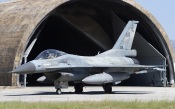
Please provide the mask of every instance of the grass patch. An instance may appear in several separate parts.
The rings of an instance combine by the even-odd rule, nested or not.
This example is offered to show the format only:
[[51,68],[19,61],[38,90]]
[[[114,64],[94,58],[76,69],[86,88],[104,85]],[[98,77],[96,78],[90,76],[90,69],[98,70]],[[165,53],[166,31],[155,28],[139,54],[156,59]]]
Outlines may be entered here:
[[32,103],[24,102],[0,102],[0,109],[166,109],[175,109],[175,101],[169,102],[171,101],[160,101],[142,102],[137,101],[131,102],[114,101],[110,101],[94,102],[86,102],[82,101],[84,102],[36,102]]

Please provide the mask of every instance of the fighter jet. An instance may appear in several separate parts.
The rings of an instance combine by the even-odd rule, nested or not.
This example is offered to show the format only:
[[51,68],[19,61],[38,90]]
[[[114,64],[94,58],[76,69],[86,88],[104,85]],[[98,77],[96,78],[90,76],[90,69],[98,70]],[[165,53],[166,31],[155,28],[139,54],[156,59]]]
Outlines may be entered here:
[[53,81],[56,89],[56,94],[61,94],[61,88],[68,88],[68,83],[69,81],[73,81],[75,85],[74,84],[75,92],[79,93],[83,92],[84,83],[87,84],[102,85],[103,89],[104,89],[105,93],[112,93],[112,87],[113,83],[120,82],[129,78],[131,74],[135,74],[153,72],[158,70],[162,70],[163,69],[156,67],[158,66],[140,65],[138,60],[133,57],[137,57],[137,52],[135,49],[131,49],[136,30],[138,22],[139,21],[129,21],[123,31],[114,45],[112,49],[96,55],[97,56],[80,56],[72,54],[67,54],[67,53],[56,50],[51,49],[43,51],[41,54],[36,57],[36,59],[29,62],[18,67],[14,70],[13,69],[12,73],[23,74],[27,74],[42,73],[45,75],[37,80],[40,81]]

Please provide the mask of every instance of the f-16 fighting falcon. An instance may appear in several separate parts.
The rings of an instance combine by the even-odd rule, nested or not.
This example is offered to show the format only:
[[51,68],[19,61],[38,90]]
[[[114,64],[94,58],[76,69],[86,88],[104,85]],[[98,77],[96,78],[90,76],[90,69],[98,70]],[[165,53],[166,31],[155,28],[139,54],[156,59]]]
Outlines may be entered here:
[[81,56],[70,54],[65,53],[60,51],[51,49],[47,50],[44,51],[37,56],[36,59],[29,62],[18,67],[14,70],[13,69],[12,73],[23,74],[27,74],[42,73],[45,75],[36,80],[40,82],[49,80],[54,82],[57,94],[61,94],[61,88],[68,88],[68,83],[69,81],[73,81],[75,85],[74,84],[75,91],[76,93],[80,93],[84,91],[83,90],[84,83],[87,84],[102,85],[103,89],[104,89],[105,93],[112,93],[112,84],[120,82],[129,78],[131,74],[135,74],[153,72],[158,70],[162,70],[163,69],[156,67],[158,66],[140,65],[138,60],[133,57],[137,57],[137,51],[133,49],[131,49],[136,30],[138,22],[139,21],[129,21],[123,31],[114,45],[112,49],[109,50],[95,56]]

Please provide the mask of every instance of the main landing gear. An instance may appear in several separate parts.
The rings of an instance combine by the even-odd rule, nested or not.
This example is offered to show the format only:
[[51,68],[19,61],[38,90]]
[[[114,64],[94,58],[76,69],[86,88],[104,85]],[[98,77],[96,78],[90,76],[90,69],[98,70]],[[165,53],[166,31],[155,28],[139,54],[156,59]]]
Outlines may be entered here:
[[83,87],[84,87],[83,83],[75,83],[74,87],[75,91],[75,93],[79,93],[78,94],[83,92]]
[[111,94],[112,92],[112,83],[105,83],[107,84],[103,84],[102,86],[105,92],[105,94]]

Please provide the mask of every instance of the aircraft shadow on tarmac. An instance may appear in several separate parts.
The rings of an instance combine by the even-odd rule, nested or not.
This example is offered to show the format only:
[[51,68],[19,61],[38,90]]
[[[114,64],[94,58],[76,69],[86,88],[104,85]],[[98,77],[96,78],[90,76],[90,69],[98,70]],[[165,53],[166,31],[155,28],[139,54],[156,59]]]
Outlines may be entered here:
[[[127,94],[125,95],[129,94],[127,95],[133,95],[138,94],[136,95],[150,94],[154,92],[148,91],[113,91],[112,95],[113,94]],[[61,96],[62,95],[71,95],[72,94],[77,95],[75,94],[80,95],[103,95],[104,93],[104,91],[91,91],[87,92],[80,93],[70,92],[62,92]],[[58,95],[54,92],[38,92],[40,93],[27,94],[23,94],[9,95],[4,95],[7,96],[27,96],[42,95]]]

